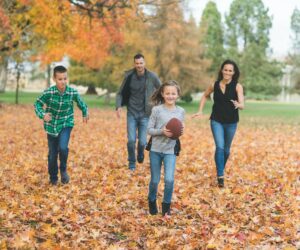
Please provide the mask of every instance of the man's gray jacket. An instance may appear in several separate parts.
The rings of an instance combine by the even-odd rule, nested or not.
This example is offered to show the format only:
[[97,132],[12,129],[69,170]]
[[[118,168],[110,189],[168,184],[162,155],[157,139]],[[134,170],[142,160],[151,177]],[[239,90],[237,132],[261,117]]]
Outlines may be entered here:
[[[157,75],[149,70],[145,69],[145,76],[146,80],[145,89],[145,114],[150,117],[152,106],[149,101],[150,101],[150,98],[155,91],[156,90],[160,87],[161,83]],[[130,90],[130,84],[132,76],[136,71],[134,70],[136,69],[132,69],[126,72],[125,71],[125,76],[116,97],[116,108],[117,108],[128,105],[131,91]]]

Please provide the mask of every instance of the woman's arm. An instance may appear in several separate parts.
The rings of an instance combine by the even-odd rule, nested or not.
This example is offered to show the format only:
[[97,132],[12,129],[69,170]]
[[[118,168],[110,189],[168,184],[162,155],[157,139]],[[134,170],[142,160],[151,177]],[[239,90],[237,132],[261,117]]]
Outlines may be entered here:
[[244,109],[244,97],[243,88],[241,84],[239,82],[236,87],[236,88],[238,99],[237,101],[233,100],[231,100],[234,105],[236,109],[242,109],[240,110]]
[[203,113],[203,109],[205,105],[207,99],[214,90],[214,84],[210,84],[212,85],[209,85],[207,89],[205,91],[201,98],[199,105],[199,108],[197,113],[192,116],[194,117],[201,116]]

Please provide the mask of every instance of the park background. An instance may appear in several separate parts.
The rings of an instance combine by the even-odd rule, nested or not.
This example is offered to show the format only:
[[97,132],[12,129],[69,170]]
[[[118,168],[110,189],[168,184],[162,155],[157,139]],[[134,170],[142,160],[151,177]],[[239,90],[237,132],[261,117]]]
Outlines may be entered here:
[[[279,55],[271,46],[270,36],[273,20],[279,20],[269,13],[268,5],[271,1],[251,0],[239,0],[225,1],[229,6],[226,11],[218,9],[217,1],[187,1],[165,0],[159,1],[137,0],[103,1],[81,0],[1,0],[0,5],[0,178],[0,243],[1,249],[233,249],[299,249],[299,139],[300,105],[297,101],[300,87],[300,12],[297,4],[289,14],[290,48]],[[161,80],[174,79],[180,83],[184,96],[177,102],[187,110],[186,132],[182,138],[183,150],[178,159],[172,215],[170,219],[149,216],[147,210],[147,187],[149,180],[149,159],[139,166],[133,176],[127,169],[125,111],[121,120],[116,119],[114,109],[114,95],[120,84],[125,71],[133,66],[133,55],[140,52],[145,55],[147,68],[157,73]],[[90,108],[90,120],[87,126],[82,124],[79,110],[75,111],[76,125],[72,133],[69,164],[71,183],[65,186],[52,187],[48,186],[46,137],[42,127],[42,122],[35,117],[33,103],[41,91],[52,84],[51,76],[53,67],[61,63],[68,67],[70,83],[77,88]],[[226,188],[221,190],[216,187],[213,157],[214,147],[208,121],[212,103],[208,102],[205,111],[206,116],[201,120],[191,119],[191,114],[197,111],[199,98],[204,89],[215,79],[221,62],[228,57],[234,60],[240,65],[242,83],[246,96],[246,109],[240,112],[241,119],[227,168]],[[286,31],[276,30],[286,42]],[[197,10],[197,3],[201,3],[205,9]],[[163,185],[160,185],[160,199]]]

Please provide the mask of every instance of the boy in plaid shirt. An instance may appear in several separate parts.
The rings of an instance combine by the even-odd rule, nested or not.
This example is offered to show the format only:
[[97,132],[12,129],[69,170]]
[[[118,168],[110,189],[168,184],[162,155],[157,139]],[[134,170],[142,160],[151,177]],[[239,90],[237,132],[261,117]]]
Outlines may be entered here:
[[82,112],[83,118],[83,122],[87,124],[88,118],[88,109],[86,104],[82,100],[77,91],[67,85],[68,80],[67,69],[63,66],[55,66],[53,74],[53,78],[56,84],[55,86],[50,87],[44,91],[42,95],[38,97],[34,105],[36,114],[39,118],[44,120],[44,127],[47,133],[48,145],[49,150],[48,157],[48,172],[50,176],[50,183],[56,186],[58,179],[58,154],[60,161],[60,168],[61,182],[64,184],[68,183],[70,178],[67,172],[68,144],[69,142],[71,131],[74,125],[74,120],[73,101],[75,101]]

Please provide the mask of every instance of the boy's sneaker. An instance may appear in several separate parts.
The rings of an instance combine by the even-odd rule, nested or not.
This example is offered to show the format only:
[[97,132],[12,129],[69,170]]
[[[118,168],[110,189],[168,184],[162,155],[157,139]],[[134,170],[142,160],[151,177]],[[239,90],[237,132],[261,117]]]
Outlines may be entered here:
[[56,180],[50,180],[50,184],[53,185],[57,185],[58,181]]
[[64,184],[70,183],[69,182],[70,179],[69,176],[66,171],[65,172],[61,172],[61,182]]

